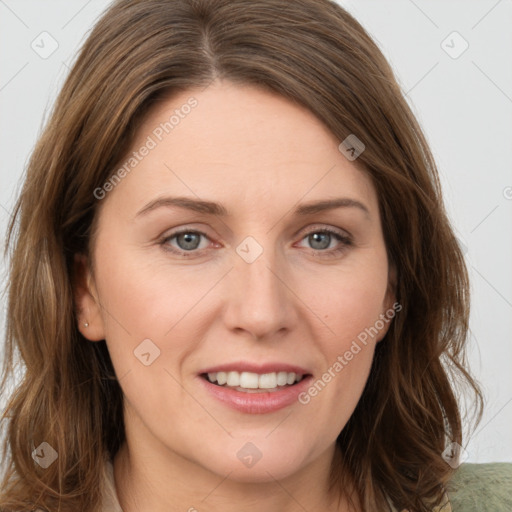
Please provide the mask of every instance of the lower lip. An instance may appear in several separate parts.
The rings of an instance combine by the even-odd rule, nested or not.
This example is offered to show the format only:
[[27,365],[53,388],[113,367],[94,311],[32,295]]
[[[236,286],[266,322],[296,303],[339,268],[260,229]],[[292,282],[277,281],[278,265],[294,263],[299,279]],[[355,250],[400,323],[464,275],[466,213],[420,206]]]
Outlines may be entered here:
[[261,414],[273,412],[289,406],[298,401],[298,395],[308,387],[312,376],[310,375],[305,377],[299,382],[294,385],[277,391],[252,393],[248,392],[244,392],[210,383],[209,381],[201,376],[197,376],[206,390],[210,393],[218,400],[225,404],[229,407],[238,411],[251,414]]

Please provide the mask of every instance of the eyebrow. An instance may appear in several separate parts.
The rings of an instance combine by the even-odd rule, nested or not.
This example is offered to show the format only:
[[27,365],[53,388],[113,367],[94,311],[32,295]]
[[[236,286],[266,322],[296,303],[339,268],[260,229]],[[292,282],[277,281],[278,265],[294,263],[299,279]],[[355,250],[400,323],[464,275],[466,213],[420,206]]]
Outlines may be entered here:
[[[161,207],[177,207],[205,214],[225,217],[230,215],[224,206],[216,202],[186,197],[162,197],[154,200],[145,205],[136,215],[136,217],[142,216]],[[333,199],[319,200],[301,204],[293,210],[293,215],[298,216],[306,216],[338,208],[347,208],[351,207],[360,209],[368,217],[370,217],[369,209],[364,204],[357,200],[349,198],[335,198]]]

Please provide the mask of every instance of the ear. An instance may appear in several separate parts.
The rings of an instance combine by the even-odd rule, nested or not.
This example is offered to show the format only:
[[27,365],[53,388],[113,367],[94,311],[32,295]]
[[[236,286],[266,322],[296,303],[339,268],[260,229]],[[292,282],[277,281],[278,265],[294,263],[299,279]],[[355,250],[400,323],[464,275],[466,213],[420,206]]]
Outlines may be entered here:
[[91,341],[100,341],[105,339],[105,333],[103,319],[94,280],[88,264],[88,258],[82,254],[75,254],[74,260],[73,277],[72,282],[74,299],[76,311],[76,317],[78,324],[78,329],[85,338]]
[[384,326],[380,331],[377,340],[377,342],[381,341],[388,331],[393,319],[397,312],[402,309],[401,305],[396,301],[397,275],[396,266],[392,263],[389,264],[388,279],[388,284],[383,304],[383,310],[380,318],[384,324]]

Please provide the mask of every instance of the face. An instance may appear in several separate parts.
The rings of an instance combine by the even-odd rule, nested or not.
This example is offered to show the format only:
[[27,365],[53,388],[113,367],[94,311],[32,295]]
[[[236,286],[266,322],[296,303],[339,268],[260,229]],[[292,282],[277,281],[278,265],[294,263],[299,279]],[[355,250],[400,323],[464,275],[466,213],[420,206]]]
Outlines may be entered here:
[[128,440],[135,439],[147,454],[166,456],[239,481],[261,481],[284,478],[323,458],[331,458],[336,438],[352,414],[367,380],[375,347],[389,327],[388,315],[394,301],[375,189],[356,161],[350,161],[338,150],[339,142],[313,114],[280,97],[251,87],[218,82],[207,88],[183,92],[154,106],[142,124],[119,179],[96,192],[101,202],[93,254],[94,274],[84,274],[84,285],[76,291],[81,313],[80,331],[91,341],[105,339],[125,398],[125,418]]

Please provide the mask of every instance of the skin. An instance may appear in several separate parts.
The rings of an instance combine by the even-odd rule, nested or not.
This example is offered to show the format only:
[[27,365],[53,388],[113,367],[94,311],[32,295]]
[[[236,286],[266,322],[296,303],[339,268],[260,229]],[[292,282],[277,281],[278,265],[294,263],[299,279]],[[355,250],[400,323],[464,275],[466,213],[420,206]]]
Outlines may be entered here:
[[[76,257],[80,279],[76,289],[81,333],[91,341],[105,340],[125,397],[126,442],[113,460],[117,492],[124,511],[244,511],[348,510],[345,491],[339,504],[326,491],[336,438],[352,414],[367,380],[375,347],[389,328],[388,322],[306,406],[298,402],[272,413],[250,414],[232,410],[206,392],[198,379],[201,368],[239,360],[258,362],[278,361],[305,367],[317,379],[349,348],[356,337],[394,305],[393,271],[389,268],[379,215],[377,194],[368,176],[338,150],[339,140],[310,112],[277,95],[251,87],[217,81],[204,90],[188,90],[156,105],[148,114],[133,143],[133,152],[139,149],[159,124],[193,96],[199,103],[100,203],[97,234],[92,253],[94,273],[88,272],[85,257]],[[136,213],[156,198],[179,195],[219,202],[230,212],[226,217],[198,213],[175,207],[161,207],[141,216]],[[362,202],[368,213],[357,207],[343,207],[301,217],[292,215],[297,204],[343,196]],[[182,226],[207,235],[191,239],[197,245],[191,258],[172,253],[165,247],[185,251],[188,243],[181,236],[159,243]],[[235,251],[248,235],[255,239],[264,252],[250,264]],[[133,353],[144,339],[151,339],[161,354],[147,367]],[[248,440],[263,454],[254,466],[247,468],[236,455]],[[331,236],[317,241],[309,235],[329,227],[353,238],[350,246]]]

